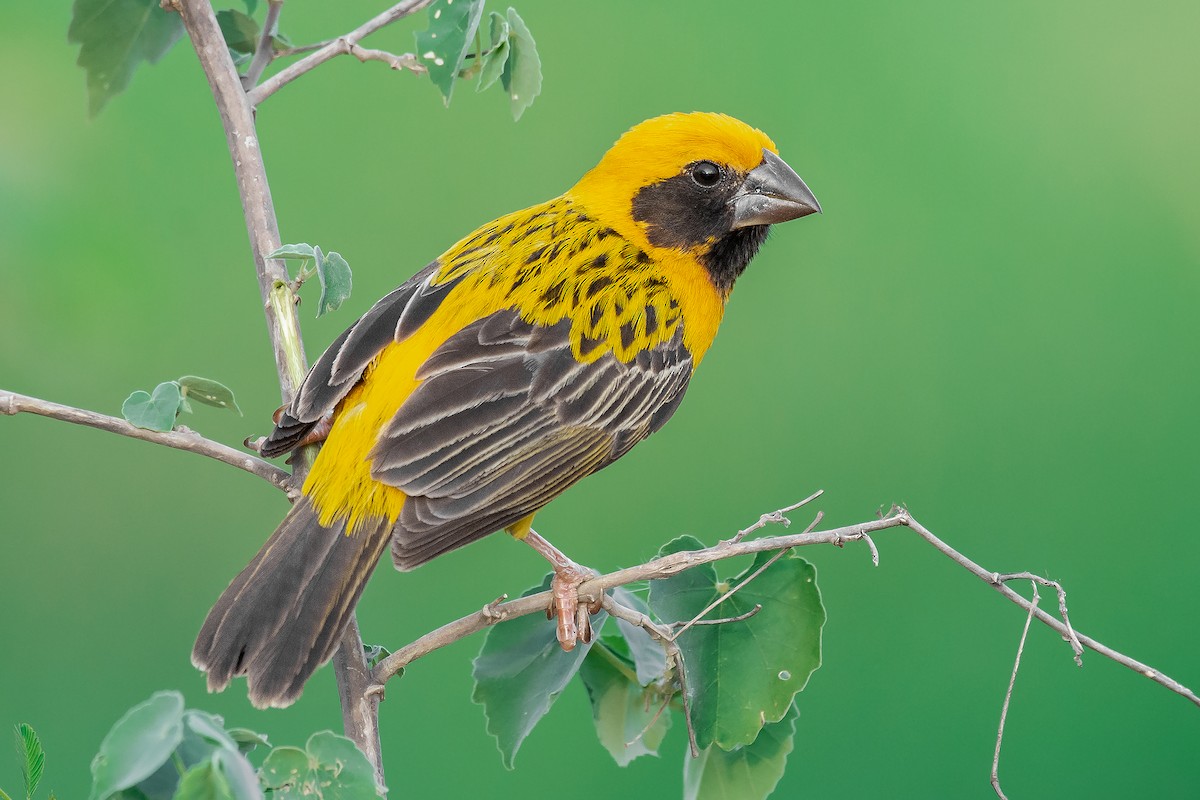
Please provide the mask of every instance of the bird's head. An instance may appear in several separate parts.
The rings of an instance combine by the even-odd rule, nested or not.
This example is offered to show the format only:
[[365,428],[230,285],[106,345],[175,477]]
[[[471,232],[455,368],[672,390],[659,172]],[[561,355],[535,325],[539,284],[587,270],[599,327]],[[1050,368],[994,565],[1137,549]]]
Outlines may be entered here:
[[764,133],[727,115],[707,113],[675,113],[644,121],[624,134],[595,166],[567,193],[584,211],[652,254],[657,250],[686,251],[703,263],[717,288],[727,292],[766,238],[768,226],[820,211],[820,205],[801,178],[778,155],[775,145]]

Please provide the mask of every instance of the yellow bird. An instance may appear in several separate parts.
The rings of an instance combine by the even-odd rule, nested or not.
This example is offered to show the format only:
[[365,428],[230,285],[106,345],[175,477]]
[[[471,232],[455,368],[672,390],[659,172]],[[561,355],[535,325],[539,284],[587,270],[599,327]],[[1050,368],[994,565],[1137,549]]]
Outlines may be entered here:
[[663,425],[678,408],[693,374],[714,339],[732,288],[775,224],[818,212],[818,201],[764,133],[726,115],[693,112],[656,117],[631,128],[577,184],[559,197],[497,219],[473,232],[380,301],[332,343],[315,364],[260,451],[269,458],[324,439],[300,497],[262,549],[216,601],[200,632],[191,657],[215,692],[245,674],[254,705],[283,707],[294,701],[315,669],[331,657],[374,566],[390,543],[395,566],[404,572],[499,529],[532,543],[554,566],[559,639],[567,650],[590,633],[574,591],[588,574],[529,528],[535,513],[580,479],[610,464]]

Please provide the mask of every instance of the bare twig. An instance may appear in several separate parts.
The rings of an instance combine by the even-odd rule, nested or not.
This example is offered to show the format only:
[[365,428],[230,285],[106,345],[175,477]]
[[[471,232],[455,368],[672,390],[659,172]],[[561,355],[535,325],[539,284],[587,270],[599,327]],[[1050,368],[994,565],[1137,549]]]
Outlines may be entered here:
[[822,495],[824,490],[818,490],[804,499],[787,507],[760,516],[759,520],[745,529],[740,530],[728,541],[732,543],[739,542],[751,533],[761,529],[770,524],[781,524],[785,527],[790,526],[790,520],[783,515],[800,508],[818,498]]
[[[1064,637],[1068,637],[1068,626],[1004,585],[993,580],[995,573],[985,570],[933,535],[904,509],[893,509],[893,513],[880,519],[832,529],[744,541],[727,540],[707,549],[676,552],[643,564],[622,569],[586,581],[577,588],[580,598],[594,597],[618,586],[675,575],[692,567],[732,557],[818,544],[843,545],[850,542],[866,540],[870,534],[891,528],[908,527],[940,551]],[[443,626],[398,650],[377,664],[373,674],[374,683],[381,685],[414,660],[503,620],[546,611],[553,595],[547,591],[496,604]],[[1072,629],[1082,645],[1143,675],[1200,706],[1200,697],[1170,677]]]
[[287,84],[320,65],[340,55],[350,54],[357,43],[370,34],[429,5],[433,0],[403,0],[352,31],[334,40],[310,55],[290,65],[245,94],[250,106],[256,106]]
[[350,54],[357,58],[362,63],[373,60],[388,64],[392,70],[407,70],[417,74],[425,74],[427,70],[414,53],[408,53],[397,55],[382,50],[366,48],[352,43],[348,45]]
[[15,393],[0,389],[0,414],[13,415],[24,412],[103,430],[124,436],[202,455],[233,466],[260,477],[286,492],[293,490],[292,478],[287,472],[257,457],[205,438],[196,432],[183,428],[167,432],[158,432],[136,427],[122,419]]
[[1084,649],[1072,627],[1067,609],[1065,589],[1057,582],[1029,572],[1017,572],[1019,573],[993,574],[993,583],[1001,583],[1016,580],[1029,580],[1033,584],[1035,597],[1034,601],[1036,605],[1037,594],[1036,589],[1037,583],[1055,589],[1059,603],[1059,613],[1067,632],[1065,638],[1071,644],[1077,665],[1082,667],[1082,654]]
[[1034,611],[1040,599],[1037,589],[1037,581],[1032,581],[1033,595],[1029,610],[1019,642],[1011,676],[1002,706],[991,772],[991,784],[997,795],[1003,800],[1008,800],[1001,788],[998,775],[999,761],[1007,715],[1023,651],[1031,623],[1034,616]]
[[[690,626],[698,624],[705,614],[719,606],[756,578],[768,570],[770,566],[790,552],[792,548],[786,547],[768,559],[763,565],[753,572],[743,581],[709,604],[700,612],[684,623],[682,627],[672,634],[672,639],[678,639]],[[813,529],[824,519],[824,511],[818,511],[815,519],[804,530],[804,534],[811,534]],[[764,515],[757,520],[764,525],[764,519],[777,517],[787,525],[786,517],[782,516],[783,509],[771,515]],[[738,535],[733,537],[733,541],[739,541],[743,531],[738,531]],[[787,511],[798,509],[799,505],[787,506]],[[804,500],[802,505],[818,495],[814,494],[808,500]],[[744,616],[751,616],[759,612],[756,611]]]
[[690,752],[693,758],[698,758],[700,753],[691,713],[691,696],[687,680],[686,668],[682,653],[669,627],[656,623],[646,615],[622,604],[606,594],[602,596],[602,607],[613,616],[640,627],[661,645],[665,652],[668,675],[674,669],[678,681],[686,728],[688,733]]
[[[718,625],[744,621],[749,619],[756,615],[762,610],[763,606],[756,603],[751,609],[741,614],[735,616],[708,620],[696,618],[685,623],[681,622],[673,623],[667,627],[690,627],[714,625]],[[673,636],[678,639],[678,633]]]
[[249,90],[257,84],[267,66],[271,63],[275,55],[273,48],[279,17],[284,0],[268,0],[268,7],[256,49],[251,62],[241,80],[244,89]]
[[992,587],[1003,596],[1027,611],[1032,608],[1036,619],[1059,633],[1065,640],[1070,641],[1073,635],[1079,644],[1124,666],[1184,697],[1194,704],[1200,707],[1200,697],[1177,681],[1158,670],[1119,652],[1090,637],[1077,632],[1066,624],[1039,608],[1034,608],[1033,604],[1001,582],[994,580],[996,573],[984,569],[940,540],[912,517],[907,510],[898,510],[893,518],[899,520],[945,555]]

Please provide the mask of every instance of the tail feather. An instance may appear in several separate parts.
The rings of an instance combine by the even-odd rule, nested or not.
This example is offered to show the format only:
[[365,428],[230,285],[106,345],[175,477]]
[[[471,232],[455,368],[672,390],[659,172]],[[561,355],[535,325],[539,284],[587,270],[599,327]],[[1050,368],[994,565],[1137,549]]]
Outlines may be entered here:
[[369,521],[347,537],[344,521],[328,527],[321,526],[308,498],[300,498],[256,556],[220,596],[201,628],[192,655],[193,664],[208,673],[208,690],[220,691],[236,676],[246,675],[251,703],[260,708],[289,706],[298,696],[310,675],[330,658],[373,569],[390,539],[391,527],[385,519]]

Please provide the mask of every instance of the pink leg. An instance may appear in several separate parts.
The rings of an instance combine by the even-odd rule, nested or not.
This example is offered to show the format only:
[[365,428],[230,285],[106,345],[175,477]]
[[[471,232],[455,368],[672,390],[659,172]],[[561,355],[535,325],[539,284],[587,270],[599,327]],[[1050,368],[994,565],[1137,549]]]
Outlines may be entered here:
[[558,617],[557,638],[563,650],[571,651],[578,642],[589,643],[593,637],[589,616],[599,610],[599,602],[594,603],[592,607],[579,605],[578,586],[596,575],[593,571],[576,563],[530,528],[523,540],[552,564],[554,575],[551,584],[554,599],[547,618]]

